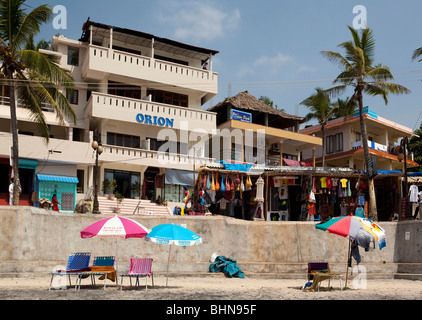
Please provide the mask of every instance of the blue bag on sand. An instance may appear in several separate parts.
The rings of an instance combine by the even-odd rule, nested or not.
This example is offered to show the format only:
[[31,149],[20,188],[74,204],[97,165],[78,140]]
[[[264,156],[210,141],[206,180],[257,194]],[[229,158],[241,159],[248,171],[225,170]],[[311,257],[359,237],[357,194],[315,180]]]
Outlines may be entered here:
[[231,259],[223,256],[217,256],[215,259],[214,263],[210,264],[209,269],[210,272],[215,272],[213,273],[222,272],[228,277],[234,277],[245,278],[244,274],[237,264],[236,260]]

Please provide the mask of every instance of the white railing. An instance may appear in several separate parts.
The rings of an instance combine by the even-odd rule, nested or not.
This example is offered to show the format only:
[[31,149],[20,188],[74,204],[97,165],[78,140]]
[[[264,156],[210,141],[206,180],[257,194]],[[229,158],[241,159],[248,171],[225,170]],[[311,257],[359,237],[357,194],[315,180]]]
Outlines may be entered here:
[[204,81],[217,83],[218,79],[218,74],[209,70],[206,70],[184,65],[149,57],[112,49],[106,48],[100,46],[90,45],[84,58],[82,65],[83,69],[88,66],[87,59],[97,59],[104,60],[102,66],[106,68],[110,62],[116,62],[127,66],[127,68],[119,69],[123,76],[124,69],[131,73],[137,73],[139,75],[145,76],[145,74],[139,72],[146,69],[145,68],[183,77],[187,78],[190,81],[200,82]]
[[[216,113],[203,110],[199,110],[165,104],[123,97],[101,93],[93,92],[86,106],[86,112],[90,111],[89,109],[94,107],[115,108],[128,110],[133,110],[140,113],[146,113],[155,115],[158,117],[164,117],[179,118],[185,121],[194,120],[198,120],[210,123],[216,123]],[[114,119],[113,114],[110,118]]]
[[157,151],[135,148],[124,147],[120,146],[110,145],[103,144],[103,152],[102,157],[109,155],[115,158],[119,156],[122,156],[129,161],[132,159],[151,159],[156,160],[164,164],[192,164],[195,160],[195,165],[199,165],[198,166],[213,162],[216,160],[212,158],[202,157],[194,157],[190,155]]

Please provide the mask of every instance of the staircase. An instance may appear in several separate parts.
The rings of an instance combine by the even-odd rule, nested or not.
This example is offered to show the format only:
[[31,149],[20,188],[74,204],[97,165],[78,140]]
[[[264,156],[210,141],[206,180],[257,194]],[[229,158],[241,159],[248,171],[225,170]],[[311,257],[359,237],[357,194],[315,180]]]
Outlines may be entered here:
[[[32,195],[22,194],[20,196],[19,202],[19,206],[32,206],[31,196]],[[9,205],[9,194],[7,193],[0,193],[0,206],[5,206]]]
[[[119,205],[120,210],[119,214],[133,214],[139,202],[139,214],[146,214],[163,215],[167,215],[171,214],[170,208],[166,206],[156,204],[148,200],[142,200],[125,198]],[[117,207],[117,199],[110,200],[106,197],[98,197],[99,205],[99,210],[104,214],[116,214],[112,209]]]

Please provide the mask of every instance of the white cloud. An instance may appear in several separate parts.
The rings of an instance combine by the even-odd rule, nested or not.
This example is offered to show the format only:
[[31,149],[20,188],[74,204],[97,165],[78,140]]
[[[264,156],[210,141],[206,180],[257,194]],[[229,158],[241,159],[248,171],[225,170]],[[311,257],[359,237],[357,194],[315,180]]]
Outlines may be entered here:
[[315,72],[316,68],[303,65],[299,64],[293,56],[279,52],[272,56],[267,55],[263,55],[250,64],[242,64],[239,69],[238,76],[241,77],[248,75],[254,75],[259,71],[273,74],[278,72],[282,68],[293,68],[297,73],[308,72]]
[[274,56],[262,56],[256,60],[253,64],[256,67],[267,67],[278,68],[284,66],[286,63],[294,61],[294,59],[288,55],[279,52]]
[[236,28],[240,21],[240,9],[235,9],[230,12],[216,6],[214,3],[205,1],[195,1],[190,0],[186,1],[167,1],[163,2],[163,8],[159,17],[162,22],[171,24],[174,30],[174,37],[181,40],[188,40],[192,42],[199,42],[206,39],[211,40],[221,37],[227,32]]

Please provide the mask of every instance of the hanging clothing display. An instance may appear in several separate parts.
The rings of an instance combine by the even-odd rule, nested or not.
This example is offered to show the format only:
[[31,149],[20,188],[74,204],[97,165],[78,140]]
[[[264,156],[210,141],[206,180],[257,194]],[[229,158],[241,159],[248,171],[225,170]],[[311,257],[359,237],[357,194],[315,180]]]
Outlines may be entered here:
[[418,203],[418,187],[414,184],[413,183],[410,187],[409,192],[409,201],[413,203]]

